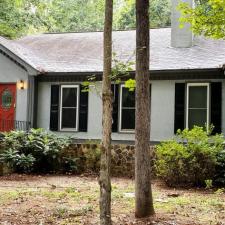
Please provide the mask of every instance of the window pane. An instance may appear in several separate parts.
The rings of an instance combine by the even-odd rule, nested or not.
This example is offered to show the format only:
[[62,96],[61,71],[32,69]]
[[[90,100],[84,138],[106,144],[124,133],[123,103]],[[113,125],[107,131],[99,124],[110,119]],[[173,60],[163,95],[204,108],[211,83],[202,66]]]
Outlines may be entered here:
[[191,129],[192,129],[194,125],[201,126],[201,127],[205,127],[205,126],[207,122],[207,109],[189,109],[189,115],[188,128]]
[[122,109],[121,127],[121,129],[135,129],[135,109]]
[[63,108],[62,111],[62,128],[76,128],[76,108]]
[[7,90],[7,89],[3,91],[2,96],[2,108],[3,108],[7,109],[11,107],[13,100],[13,95],[10,90]]
[[205,86],[190,86],[189,89],[189,108],[207,108],[207,87]]
[[129,91],[129,89],[127,88],[122,88],[122,107],[135,107],[135,92],[133,91]]
[[63,88],[62,91],[63,92],[62,95],[63,93],[62,100],[62,107],[76,107],[77,103],[77,88]]

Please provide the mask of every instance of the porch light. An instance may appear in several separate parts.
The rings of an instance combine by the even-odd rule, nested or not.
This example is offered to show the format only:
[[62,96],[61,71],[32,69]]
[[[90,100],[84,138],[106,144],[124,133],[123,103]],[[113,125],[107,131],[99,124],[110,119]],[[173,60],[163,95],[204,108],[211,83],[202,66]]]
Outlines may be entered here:
[[18,83],[18,87],[17,85],[18,89],[23,90],[25,89],[25,82],[22,80],[21,79]]

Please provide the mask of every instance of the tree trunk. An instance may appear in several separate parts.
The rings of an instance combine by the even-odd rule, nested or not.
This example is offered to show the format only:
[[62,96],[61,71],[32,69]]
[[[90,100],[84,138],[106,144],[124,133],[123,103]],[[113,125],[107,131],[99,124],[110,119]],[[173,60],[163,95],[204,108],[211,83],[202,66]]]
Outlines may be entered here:
[[150,143],[150,103],[149,80],[149,36],[149,17],[148,13],[149,5],[149,0],[136,0],[136,21],[137,25],[136,34],[136,106],[135,129],[135,150],[136,148],[135,157],[135,216],[138,218],[146,217],[154,214],[153,201],[152,196],[151,183],[150,150],[149,151]]
[[103,113],[102,124],[103,132],[102,136],[101,155],[101,163],[99,185],[100,183],[100,225],[111,225],[111,181],[110,176],[111,176],[110,172],[111,160],[111,143],[112,121],[112,101],[111,82],[110,78],[112,65],[112,31],[113,9],[113,0],[106,0],[105,5],[105,14],[104,37],[104,67],[103,74],[102,91]]

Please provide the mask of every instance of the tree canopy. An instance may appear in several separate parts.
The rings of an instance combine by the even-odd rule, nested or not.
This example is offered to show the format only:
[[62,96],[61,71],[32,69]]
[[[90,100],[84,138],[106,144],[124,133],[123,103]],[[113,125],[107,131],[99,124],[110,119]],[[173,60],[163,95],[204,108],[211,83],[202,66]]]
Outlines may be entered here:
[[48,17],[48,12],[50,0],[0,0],[0,35],[10,38],[14,38],[22,36],[26,34],[46,31],[50,28],[51,24]]
[[198,35],[204,35],[204,36],[216,39],[225,39],[225,0],[196,0],[196,5],[194,9],[193,9],[186,3],[181,3],[179,7],[182,13],[181,24],[187,22],[191,23],[193,32]]
[[[164,27],[169,26],[170,24],[170,16],[171,12],[170,7],[170,0],[151,0],[149,11],[150,25],[151,28]],[[135,14],[135,1],[133,0],[124,0],[123,3],[122,7],[120,7],[115,16],[115,22],[114,27],[117,29],[127,29],[134,28],[136,27]]]
[[[91,31],[102,31],[104,23],[104,12],[105,0],[0,0],[0,35],[5,36],[10,38],[14,38],[29,34],[44,32],[68,32]],[[113,30],[135,29],[135,0],[114,0],[114,17]],[[170,0],[151,0],[150,15],[151,27],[165,27],[170,25]]]
[[23,14],[21,10],[20,9],[21,3],[20,1],[8,0],[0,0],[0,35],[2,35],[8,37],[14,37],[17,35],[21,35],[25,26],[22,14]]

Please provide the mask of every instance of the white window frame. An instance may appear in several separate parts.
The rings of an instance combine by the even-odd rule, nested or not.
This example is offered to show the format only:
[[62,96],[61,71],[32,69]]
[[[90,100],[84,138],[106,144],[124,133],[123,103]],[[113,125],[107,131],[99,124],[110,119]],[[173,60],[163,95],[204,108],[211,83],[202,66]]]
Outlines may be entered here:
[[199,87],[203,87],[201,86],[207,87],[207,118],[206,125],[208,130],[209,122],[210,122],[209,120],[209,116],[210,110],[209,112],[210,101],[210,97],[209,99],[210,93],[210,84],[208,83],[188,83],[187,86],[187,95],[186,100],[187,98],[186,107],[186,127],[188,130],[189,126],[188,128],[189,112],[189,87],[194,87],[192,86]]
[[134,133],[135,131],[135,129],[122,129],[122,91],[124,87],[125,89],[125,84],[121,84],[120,87],[120,91],[119,95],[120,97],[119,112],[119,132],[124,133]]
[[[79,94],[80,92],[79,87],[80,89],[79,85],[61,85],[60,98],[60,131],[78,131],[79,113]],[[62,128],[62,106],[63,90],[65,88],[76,88],[77,90],[77,105],[76,109],[77,107],[76,116],[76,127],[74,128]]]

